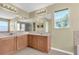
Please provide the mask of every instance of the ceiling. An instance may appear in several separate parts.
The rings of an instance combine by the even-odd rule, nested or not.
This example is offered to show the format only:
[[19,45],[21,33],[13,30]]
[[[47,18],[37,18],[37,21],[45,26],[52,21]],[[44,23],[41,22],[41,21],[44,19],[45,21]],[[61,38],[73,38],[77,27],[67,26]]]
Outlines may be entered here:
[[54,4],[52,3],[13,3],[13,5],[27,12],[31,12],[41,8],[43,8],[47,6]]

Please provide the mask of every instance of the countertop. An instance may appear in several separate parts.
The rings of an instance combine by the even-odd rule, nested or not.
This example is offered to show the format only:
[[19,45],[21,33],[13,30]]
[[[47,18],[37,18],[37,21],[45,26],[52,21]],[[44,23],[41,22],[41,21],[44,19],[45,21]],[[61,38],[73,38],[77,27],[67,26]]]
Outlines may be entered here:
[[45,36],[49,36],[49,34],[47,33],[43,33],[31,32],[16,32],[14,33],[0,33],[0,38],[9,37],[18,36],[27,34],[28,36],[28,34],[35,35]]

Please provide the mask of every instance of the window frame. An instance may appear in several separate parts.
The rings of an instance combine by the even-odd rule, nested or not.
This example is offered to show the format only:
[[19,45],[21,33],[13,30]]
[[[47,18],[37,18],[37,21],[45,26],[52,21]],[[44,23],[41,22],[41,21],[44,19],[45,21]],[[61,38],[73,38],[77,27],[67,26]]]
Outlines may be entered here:
[[[67,8],[59,10],[58,10],[54,12],[54,28],[56,29],[60,29],[69,28],[70,26],[70,19],[69,21],[70,17],[70,10]],[[57,18],[56,20],[55,16],[56,18],[55,14],[56,12],[65,11],[63,10],[68,10],[68,14],[67,15],[68,18],[67,23],[68,21],[67,27],[56,27]]]

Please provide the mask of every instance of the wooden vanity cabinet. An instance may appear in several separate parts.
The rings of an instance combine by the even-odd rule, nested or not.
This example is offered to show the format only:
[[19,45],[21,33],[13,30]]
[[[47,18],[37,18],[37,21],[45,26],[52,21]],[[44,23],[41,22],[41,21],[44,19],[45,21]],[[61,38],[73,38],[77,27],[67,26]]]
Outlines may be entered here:
[[50,38],[49,40],[48,36],[34,35],[28,34],[30,35],[22,35],[9,37],[0,38],[0,53],[1,55],[6,54],[12,54],[19,50],[21,50],[27,47],[28,45],[28,47],[32,47],[33,48],[44,52],[48,52],[50,49]]
[[5,38],[0,38],[0,52],[1,56],[3,54],[14,54],[12,53],[16,52],[16,41],[15,37],[3,37]]
[[37,45],[38,41],[38,40],[35,35],[28,35],[28,46],[33,48],[37,48],[38,47],[38,43]]
[[49,52],[50,48],[50,39],[48,39],[48,36],[38,36],[38,50],[40,50],[44,52]]
[[27,39],[27,35],[21,35],[16,37],[17,42],[16,45],[17,43],[16,47],[17,45],[17,50],[20,50],[26,48],[28,44],[27,42],[28,40]]
[[36,35],[28,35],[28,46],[36,49],[44,52],[48,52],[50,49],[50,38],[49,40],[48,36],[44,36]]

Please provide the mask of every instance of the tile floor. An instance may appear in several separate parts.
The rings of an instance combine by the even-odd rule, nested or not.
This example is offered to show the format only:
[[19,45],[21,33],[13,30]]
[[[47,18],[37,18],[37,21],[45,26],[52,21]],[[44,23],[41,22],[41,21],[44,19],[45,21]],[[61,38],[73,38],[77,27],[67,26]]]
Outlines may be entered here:
[[18,51],[13,55],[69,55],[65,53],[63,53],[58,51],[52,50],[48,53],[44,53],[40,51],[30,48],[27,48],[20,51]]

